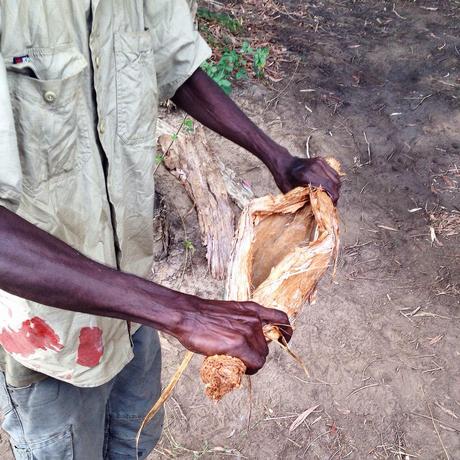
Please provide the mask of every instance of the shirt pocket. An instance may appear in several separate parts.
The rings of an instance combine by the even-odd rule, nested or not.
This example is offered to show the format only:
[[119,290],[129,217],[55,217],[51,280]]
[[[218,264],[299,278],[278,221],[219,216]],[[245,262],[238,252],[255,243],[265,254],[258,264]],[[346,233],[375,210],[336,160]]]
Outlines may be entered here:
[[114,39],[116,70],[117,125],[117,134],[125,144],[137,144],[149,141],[153,147],[155,125],[158,109],[158,95],[153,48],[153,36],[147,31],[135,33],[116,33]]
[[[87,63],[77,49],[69,48],[64,50],[47,49],[27,50],[33,64],[32,71],[45,65],[51,67],[45,73],[43,69],[33,77],[17,71],[11,64],[7,69],[8,82],[13,110],[22,171],[24,189],[33,191],[49,185],[53,181],[61,180],[78,171],[90,152],[89,143],[88,116],[84,94],[84,86]],[[46,79],[41,79],[39,75],[46,75]]]

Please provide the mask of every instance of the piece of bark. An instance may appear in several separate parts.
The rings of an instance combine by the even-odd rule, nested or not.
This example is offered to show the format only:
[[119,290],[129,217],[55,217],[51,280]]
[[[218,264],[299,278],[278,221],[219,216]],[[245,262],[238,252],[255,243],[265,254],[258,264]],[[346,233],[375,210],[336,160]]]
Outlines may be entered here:
[[[227,166],[211,151],[207,152],[202,152],[201,155],[211,155],[213,159],[216,163],[222,175],[225,185],[228,194],[234,203],[241,209],[242,209],[255,197],[253,192],[247,183],[243,179],[239,178],[235,172],[231,168]],[[169,123],[162,119],[158,119],[156,132],[158,136],[165,134],[172,136],[177,131],[177,127],[174,127]],[[181,138],[187,134],[180,132],[177,138]],[[193,133],[189,134],[193,136]]]
[[174,176],[180,180],[196,207],[203,243],[207,249],[208,266],[213,277],[224,280],[230,258],[231,247],[234,230],[234,216],[224,182],[214,154],[207,144],[206,138],[203,128],[197,127],[192,135],[184,134],[180,135],[172,142],[171,130],[166,134],[159,135],[158,142],[164,157],[164,165]]
[[168,212],[164,198],[159,193],[155,192],[155,200],[153,221],[153,225],[155,238],[153,244],[153,248],[154,260],[157,262],[162,260],[168,256],[171,241],[170,234],[170,225],[168,217]]
[[[337,214],[330,198],[323,190],[307,187],[298,187],[285,195],[267,196],[253,200],[242,212],[235,238],[226,286],[225,299],[239,301],[252,300],[268,308],[275,308],[284,311],[292,322],[300,312],[305,302],[313,300],[318,282],[337,257],[339,244],[339,231]],[[206,386],[206,393],[210,398],[218,400],[233,389],[239,387],[246,368],[243,363],[239,367],[233,360],[231,368],[225,369],[228,356],[213,356],[205,359],[200,374]],[[282,335],[276,325],[263,327],[267,340],[278,340]]]
[[249,203],[255,196],[253,192],[247,183],[243,180],[237,177],[236,173],[230,168],[225,165],[222,161],[218,159],[217,163],[223,177],[224,182],[228,193],[233,202],[241,209],[248,205]]

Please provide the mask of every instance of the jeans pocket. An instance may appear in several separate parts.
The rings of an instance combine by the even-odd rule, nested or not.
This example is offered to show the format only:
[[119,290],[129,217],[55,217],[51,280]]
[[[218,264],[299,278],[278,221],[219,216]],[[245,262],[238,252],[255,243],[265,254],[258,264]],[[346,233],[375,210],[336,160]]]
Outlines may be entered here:
[[73,438],[71,426],[67,426],[65,430],[48,436],[37,439],[32,439],[25,443],[15,443],[12,438],[11,442],[12,448],[16,459],[25,460],[33,459],[36,460],[74,460]]
[[12,401],[19,411],[23,408],[27,408],[28,410],[40,407],[52,403],[59,397],[60,385],[59,381],[49,378],[45,379],[45,380],[22,387],[14,387],[7,384],[8,391]]
[[163,407],[155,416],[151,422],[144,427],[141,434],[138,447],[137,456],[136,455],[136,436],[144,417],[131,416],[121,417],[110,417],[108,431],[109,438],[107,448],[107,454],[106,458],[114,460],[129,458],[134,458],[145,459],[154,448],[159,440],[162,432],[164,419],[164,411]]
[[5,376],[3,372],[0,372],[0,413],[4,416],[8,413],[13,409],[13,405],[9,393],[5,379]]

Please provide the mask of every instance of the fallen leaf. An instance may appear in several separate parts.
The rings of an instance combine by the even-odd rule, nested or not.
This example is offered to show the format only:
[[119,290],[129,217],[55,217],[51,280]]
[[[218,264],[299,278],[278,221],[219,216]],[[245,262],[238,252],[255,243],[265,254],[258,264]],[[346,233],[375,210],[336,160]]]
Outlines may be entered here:
[[450,178],[446,176],[442,176],[442,178],[446,184],[447,184],[449,188],[455,188],[455,183]]
[[444,336],[444,334],[437,336],[433,338],[432,337],[429,343],[431,345],[433,345],[439,342]]
[[377,227],[387,230],[391,231],[398,232],[399,230],[392,227],[387,226],[383,225],[377,225]]
[[430,226],[430,231],[431,241],[432,245],[435,241],[439,246],[443,246],[443,245],[438,239],[436,235],[436,233],[434,227]]
[[335,435],[337,432],[337,427],[335,421],[333,421],[330,431],[331,431],[331,433]]
[[297,417],[291,425],[289,429],[290,433],[291,432],[293,431],[305,421],[307,417],[319,407],[319,404],[318,404],[306,410]]

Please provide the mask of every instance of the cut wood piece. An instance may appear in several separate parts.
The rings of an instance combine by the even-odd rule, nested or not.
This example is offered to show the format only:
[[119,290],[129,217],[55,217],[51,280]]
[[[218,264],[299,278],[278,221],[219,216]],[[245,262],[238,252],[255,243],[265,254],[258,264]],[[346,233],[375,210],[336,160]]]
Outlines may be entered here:
[[255,198],[255,196],[253,192],[249,186],[244,180],[240,179],[234,171],[223,163],[222,161],[218,159],[217,163],[223,177],[224,182],[228,193],[233,202],[241,209],[248,205],[251,200]]
[[[234,203],[241,209],[248,205],[251,200],[255,197],[253,192],[247,183],[243,180],[229,167],[224,164],[209,148],[209,144],[205,143],[209,151],[200,152],[201,155],[210,155],[217,164],[222,175],[225,185],[228,194]],[[180,126],[180,120],[175,120],[177,126],[175,127],[169,123],[162,119],[158,119],[156,132],[158,137],[164,134],[171,136],[177,131],[178,126]],[[187,135],[180,131],[178,138],[182,138]],[[190,136],[194,134],[186,134]]]
[[[225,299],[230,300],[252,300],[266,307],[279,309],[286,312],[291,322],[295,320],[305,302],[313,299],[317,284],[330,265],[336,261],[339,244],[339,228],[336,210],[327,194],[323,190],[307,187],[299,187],[284,195],[262,197],[254,200],[242,212],[234,242],[230,266],[227,278]],[[206,395],[217,400],[238,386],[245,369],[244,365],[239,367],[233,363],[232,369],[222,370],[228,357],[220,356],[212,356],[212,364],[207,357],[201,371],[201,376],[206,386]],[[275,324],[263,329],[267,339],[276,340],[282,336]],[[221,377],[228,375],[228,381],[223,382]]]
[[164,134],[159,137],[158,142],[164,157],[164,165],[173,175],[181,181],[196,207],[203,243],[206,247],[208,264],[212,276],[218,279],[224,279],[230,258],[232,240],[234,231],[234,216],[224,182],[214,155],[208,146],[203,128],[198,127],[193,135],[181,135],[171,144],[171,134]]

